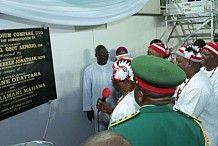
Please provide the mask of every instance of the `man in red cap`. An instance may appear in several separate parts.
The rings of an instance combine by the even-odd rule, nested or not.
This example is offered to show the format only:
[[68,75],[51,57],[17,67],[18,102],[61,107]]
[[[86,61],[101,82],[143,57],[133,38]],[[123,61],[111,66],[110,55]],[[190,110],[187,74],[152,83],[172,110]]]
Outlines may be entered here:
[[134,93],[133,91],[135,84],[132,79],[133,79],[133,71],[130,64],[131,64],[132,58],[126,57],[121,57],[115,62],[114,62],[112,66],[113,70],[112,81],[114,89],[122,94],[118,101],[113,108],[110,108],[107,102],[104,102],[99,99],[96,106],[100,111],[107,113],[110,115],[110,120],[109,127],[115,121],[116,121],[126,116],[135,112],[139,109],[139,105],[136,102],[134,97]]
[[[208,76],[212,82],[213,86],[214,86],[215,98],[216,101],[215,102],[218,109],[218,71],[217,67],[218,63],[218,44],[213,42],[210,42],[204,46],[201,51],[202,55],[202,59],[201,64],[203,66],[202,69]],[[216,117],[218,120],[218,113]],[[218,146],[218,143],[217,144]]]
[[119,58],[123,56],[130,57],[130,53],[129,53],[127,48],[123,46],[119,46],[116,50],[116,57],[115,61],[119,59]]
[[123,46],[119,46],[116,51],[116,56],[119,55],[127,54],[128,52],[127,48]]
[[140,109],[136,112],[114,122],[108,129],[114,131],[124,136],[133,146],[206,146],[207,142],[207,136],[199,126],[199,122],[195,123],[191,117],[181,112],[174,111],[169,105],[169,103],[176,89],[176,87],[184,81],[186,77],[184,71],[174,64],[170,62],[160,58],[152,56],[145,55],[134,58],[131,64],[135,77],[134,77],[136,84],[134,90],[134,95],[136,102],[140,105]]
[[206,75],[202,70],[200,70],[201,66],[200,63],[202,59],[202,57],[197,46],[189,45],[186,46],[181,48],[177,50],[176,63],[181,69],[183,69],[187,76],[187,78],[185,82],[184,82],[179,86],[177,91],[175,95],[177,99],[175,103],[174,109],[178,109],[183,111],[198,118],[201,122],[207,133],[209,138],[209,145],[212,146],[217,146],[218,133],[218,131],[213,129],[218,129],[217,124],[217,109],[215,101],[215,96],[212,83]]
[[201,65],[205,67],[203,68],[208,75],[208,76],[214,84],[216,82],[215,90],[217,87],[217,91],[215,92],[217,96],[218,99],[218,70],[216,70],[218,63],[218,44],[213,42],[209,42],[208,44],[203,47],[201,51],[202,55],[202,58]]
[[161,58],[168,59],[168,58],[171,54],[171,53],[167,46],[161,42],[154,42],[156,43],[152,43],[148,48],[148,49],[147,55],[150,55],[155,56]]

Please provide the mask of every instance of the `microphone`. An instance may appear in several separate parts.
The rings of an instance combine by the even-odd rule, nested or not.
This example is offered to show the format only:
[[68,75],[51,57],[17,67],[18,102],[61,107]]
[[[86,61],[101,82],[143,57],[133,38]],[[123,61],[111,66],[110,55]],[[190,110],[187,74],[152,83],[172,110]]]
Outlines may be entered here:
[[106,97],[107,98],[110,96],[111,92],[112,91],[108,88],[104,88],[102,92],[102,96],[101,101],[105,102],[106,101]]
[[[102,92],[102,98],[100,100],[104,102],[105,102],[108,97],[110,96],[111,92],[112,91],[108,88],[104,88]],[[98,110],[97,114],[98,128],[98,132],[100,132],[100,127],[99,114],[100,110]]]
[[[105,102],[108,97],[110,96],[111,92],[112,91],[108,88],[104,88],[102,92],[102,98],[100,100],[103,102]],[[98,110],[98,114],[100,111],[101,110]]]

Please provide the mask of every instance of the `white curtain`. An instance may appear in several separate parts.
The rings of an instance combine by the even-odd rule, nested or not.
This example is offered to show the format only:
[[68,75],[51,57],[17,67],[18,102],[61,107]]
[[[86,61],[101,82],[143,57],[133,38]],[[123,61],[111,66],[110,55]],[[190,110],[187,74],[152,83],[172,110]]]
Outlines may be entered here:
[[130,16],[136,13],[146,4],[148,0],[0,0],[0,13],[2,13],[14,16],[36,21],[49,24],[65,25],[72,26],[82,26],[95,25],[104,24]]

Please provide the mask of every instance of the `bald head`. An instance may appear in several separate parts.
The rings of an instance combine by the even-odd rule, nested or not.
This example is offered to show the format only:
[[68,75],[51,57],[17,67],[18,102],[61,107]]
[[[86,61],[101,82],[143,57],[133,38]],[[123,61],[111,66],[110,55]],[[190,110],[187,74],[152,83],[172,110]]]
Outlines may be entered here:
[[97,133],[88,138],[85,142],[84,142],[79,146],[131,146],[131,145],[125,138],[120,135],[114,132],[110,131],[104,131]]

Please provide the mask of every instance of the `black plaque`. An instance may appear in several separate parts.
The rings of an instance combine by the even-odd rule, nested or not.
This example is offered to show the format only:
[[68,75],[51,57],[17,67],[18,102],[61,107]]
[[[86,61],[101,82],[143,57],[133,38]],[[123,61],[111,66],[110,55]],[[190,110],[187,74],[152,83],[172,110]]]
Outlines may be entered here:
[[55,85],[55,81],[53,67],[51,47],[50,41],[49,30],[48,28],[30,28],[26,29],[0,30],[0,120],[2,120],[10,117],[30,109],[57,98]]

